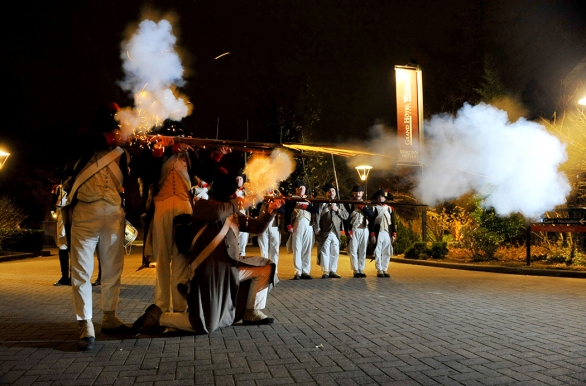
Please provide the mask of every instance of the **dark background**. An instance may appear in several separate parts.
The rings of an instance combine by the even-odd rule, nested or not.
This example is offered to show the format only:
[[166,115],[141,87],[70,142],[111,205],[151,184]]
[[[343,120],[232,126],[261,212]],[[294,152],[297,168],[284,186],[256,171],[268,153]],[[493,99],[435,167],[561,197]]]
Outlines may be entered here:
[[[275,113],[280,106],[293,111],[308,104],[319,112],[319,120],[303,133],[315,143],[330,143],[367,140],[368,128],[378,121],[395,126],[394,66],[416,61],[423,71],[425,115],[457,111],[465,101],[479,97],[473,89],[481,86],[484,64],[488,57],[509,92],[525,103],[532,116],[552,116],[564,95],[575,93],[561,82],[585,55],[585,1],[551,0],[343,1],[314,0],[310,1],[205,1],[201,0],[147,1],[33,1],[12,3],[3,23],[0,68],[4,77],[4,121],[0,128],[0,146],[12,154],[0,175],[1,189],[34,206],[54,181],[68,151],[68,139],[74,129],[87,124],[98,105],[114,100],[122,106],[132,106],[132,98],[116,85],[123,77],[119,48],[126,31],[141,20],[141,14],[154,15],[173,11],[177,19],[175,32],[184,55],[183,63],[188,75],[183,91],[195,108],[185,122],[189,130],[197,137],[216,138],[218,122],[220,140],[277,141]],[[213,59],[226,51],[231,53],[219,59]],[[46,203],[37,203],[39,211]]]

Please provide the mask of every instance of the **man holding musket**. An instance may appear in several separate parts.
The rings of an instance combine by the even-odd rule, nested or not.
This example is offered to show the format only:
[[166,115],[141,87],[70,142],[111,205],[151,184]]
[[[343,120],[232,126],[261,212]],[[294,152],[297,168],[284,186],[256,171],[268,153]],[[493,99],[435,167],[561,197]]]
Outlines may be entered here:
[[376,200],[377,204],[374,208],[374,220],[372,224],[370,237],[373,244],[375,244],[374,255],[377,272],[377,277],[390,277],[388,270],[390,259],[393,253],[393,244],[397,235],[397,226],[395,221],[394,208],[386,204],[386,200],[392,200],[393,196],[383,189],[379,189],[371,198],[372,201]]
[[156,263],[156,274],[154,303],[164,311],[184,312],[187,308],[187,302],[177,289],[178,284],[186,284],[188,280],[187,257],[180,253],[173,239],[174,231],[174,222],[177,217],[183,215],[191,216],[192,212],[191,182],[196,176],[210,181],[216,171],[218,163],[223,155],[231,149],[221,148],[200,157],[192,147],[184,143],[175,143],[175,137],[186,136],[184,123],[167,119],[160,128],[155,128],[160,136],[151,149],[145,148],[140,157],[136,157],[137,170],[140,163],[140,168],[137,172],[141,186],[141,192],[149,204],[147,212],[149,226],[145,231],[147,236],[144,249],[147,256],[150,252]]
[[[345,223],[345,228],[348,239],[348,250],[350,257],[350,262],[355,278],[362,278],[367,276],[364,271],[366,262],[366,256],[369,238],[369,220],[374,214],[373,210],[363,203],[351,203],[346,205],[349,216]],[[360,184],[356,184],[352,189],[353,199],[357,201],[363,201],[364,189]]]
[[[288,244],[290,243],[294,264],[295,272],[294,280],[305,279],[313,279],[310,274],[311,268],[311,251],[313,247],[314,239],[314,233],[311,226],[312,218],[312,213],[317,213],[318,207],[306,201],[301,201],[297,202],[291,202],[287,203],[286,212],[286,218],[287,230],[290,234]],[[306,198],[306,183],[301,180],[297,180],[294,185],[296,193],[292,198]]]
[[[340,232],[342,229],[343,221],[348,219],[348,213],[344,206],[338,206],[337,203],[323,203],[318,206],[318,211],[315,216],[314,226],[314,230],[318,244],[318,252],[321,256],[320,263],[323,272],[322,279],[331,278],[340,278],[341,276],[337,274],[337,270],[339,257],[340,237]],[[336,189],[332,183],[327,183],[322,189],[326,194],[326,199],[333,200],[336,198]]]
[[[184,289],[188,304],[188,313],[164,312],[155,304],[148,307],[144,315],[135,322],[134,327],[138,330],[148,332],[160,331],[164,327],[170,327],[199,334],[209,334],[217,329],[230,326],[241,319],[245,325],[261,325],[274,323],[274,319],[265,315],[261,310],[265,308],[269,288],[276,282],[275,265],[269,259],[261,257],[241,257],[238,245],[238,235],[241,230],[260,234],[273,218],[276,212],[283,204],[283,200],[271,200],[266,211],[261,212],[257,218],[251,218],[240,213],[240,209],[253,203],[236,196],[237,183],[235,177],[220,167],[218,174],[212,182],[209,200],[200,200],[194,204],[192,233],[193,237],[189,257],[191,277],[188,287]],[[245,297],[239,302],[238,292],[244,293]]]
[[73,307],[81,332],[77,347],[81,350],[89,350],[95,346],[95,332],[92,320],[93,315],[92,286],[90,281],[94,268],[94,254],[96,253],[102,269],[101,286],[101,306],[103,313],[101,332],[108,334],[132,334],[132,329],[126,325],[116,316],[124,258],[125,211],[123,205],[123,185],[128,174],[130,158],[128,152],[118,145],[127,144],[122,139],[114,115],[119,109],[115,102],[99,108],[92,121],[89,130],[80,131],[75,139],[74,153],[65,181],[61,184],[68,193],[68,206],[62,209],[62,213],[69,212],[70,232],[71,283],[73,292]]

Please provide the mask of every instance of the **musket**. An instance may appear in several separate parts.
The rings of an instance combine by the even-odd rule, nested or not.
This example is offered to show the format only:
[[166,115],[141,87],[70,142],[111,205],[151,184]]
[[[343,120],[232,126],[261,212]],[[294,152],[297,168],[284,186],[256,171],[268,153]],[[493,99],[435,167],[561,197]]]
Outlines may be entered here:
[[[282,199],[286,201],[295,202],[325,203],[330,204],[336,203],[345,204],[350,204],[375,205],[378,203],[375,201],[368,201],[350,200],[338,199],[314,198],[310,198],[279,196],[275,197],[271,196],[265,196],[264,198],[265,200],[278,199]],[[424,204],[408,203],[400,202],[384,202],[391,206],[412,206],[425,207],[429,205]]]
[[258,142],[240,141],[209,139],[175,136],[145,135],[136,138],[136,142],[139,143],[145,142],[150,144],[154,144],[160,141],[164,138],[172,138],[175,143],[182,143],[199,148],[206,149],[216,149],[222,147],[229,147],[233,150],[252,153],[266,154],[270,154],[272,150],[280,146],[277,144]]
[[294,152],[296,157],[315,157],[320,156],[306,153],[307,152],[320,153],[325,153],[348,157],[359,155],[388,157],[389,155],[372,153],[360,150],[346,149],[331,147],[326,147],[319,145],[288,143],[282,143],[278,144],[265,142],[237,141],[231,140],[207,139],[189,137],[150,135],[140,135],[135,138],[136,142],[156,143],[160,139],[165,137],[173,139],[175,143],[184,143],[195,147],[215,149],[222,147],[229,147],[234,150],[251,153],[270,154],[273,149],[280,148],[289,150]]

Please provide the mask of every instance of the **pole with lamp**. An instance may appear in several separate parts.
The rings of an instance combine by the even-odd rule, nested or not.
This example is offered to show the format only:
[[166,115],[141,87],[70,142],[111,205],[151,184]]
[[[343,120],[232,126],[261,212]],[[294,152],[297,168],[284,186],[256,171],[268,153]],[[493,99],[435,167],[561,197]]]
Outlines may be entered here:
[[362,182],[363,180],[365,184],[365,197],[368,197],[367,184],[367,180],[369,173],[372,168],[372,166],[366,165],[362,165],[354,167],[357,171]]

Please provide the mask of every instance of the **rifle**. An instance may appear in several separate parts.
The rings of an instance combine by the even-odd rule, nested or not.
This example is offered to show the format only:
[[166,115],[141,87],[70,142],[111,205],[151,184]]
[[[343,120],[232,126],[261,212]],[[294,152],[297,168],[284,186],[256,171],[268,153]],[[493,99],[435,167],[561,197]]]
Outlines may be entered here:
[[[333,203],[365,205],[375,205],[379,202],[373,201],[365,201],[353,200],[337,199],[315,198],[288,197],[278,196],[279,197],[266,196],[263,199],[268,200],[277,198],[292,202],[299,202],[322,203],[333,204]],[[399,202],[392,202],[384,202],[391,206],[408,206],[425,207],[429,205],[424,204],[409,203]]]
[[155,135],[141,135],[134,138],[133,143],[140,143],[154,144],[165,138],[173,138],[175,143],[184,143],[198,148],[207,149],[216,149],[222,147],[229,147],[235,150],[249,153],[270,154],[273,149],[281,148],[296,152],[295,157],[315,157],[320,155],[312,155],[303,152],[325,153],[348,157],[359,155],[366,156],[372,156],[389,157],[388,155],[382,154],[378,154],[360,150],[346,149],[316,145],[291,143],[283,143],[279,144],[264,142],[236,141],[230,140],[207,139],[188,137],[174,137]]

